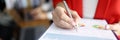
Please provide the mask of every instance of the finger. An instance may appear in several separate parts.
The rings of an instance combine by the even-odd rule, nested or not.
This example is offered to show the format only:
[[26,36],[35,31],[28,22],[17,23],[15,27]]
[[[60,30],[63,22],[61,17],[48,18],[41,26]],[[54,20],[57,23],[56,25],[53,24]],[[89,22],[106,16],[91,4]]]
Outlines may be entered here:
[[64,13],[65,9],[63,7],[57,6],[54,11],[54,14],[55,12],[58,16],[62,16],[61,15],[66,13]]
[[[63,25],[63,27],[68,29],[72,29],[73,28],[73,25],[70,24],[64,21],[62,21],[62,20],[60,21],[61,25]],[[61,27],[62,27],[62,26]]]
[[57,12],[56,14],[54,10],[52,13],[53,17],[54,18],[52,18],[55,25],[61,28],[67,29],[71,29],[72,27],[72,25],[68,23],[63,20],[62,20],[57,16]]
[[66,10],[64,8],[60,7],[56,7],[55,12],[59,18],[59,19],[64,21],[72,25],[72,20],[65,12]]
[[[66,23],[61,20],[60,21],[58,17],[54,12],[52,13],[53,17],[53,21],[55,25],[61,28],[69,29],[67,28],[71,27],[66,24],[68,23]],[[63,26],[63,24],[64,24],[64,25]],[[66,25],[68,26],[65,26]]]
[[68,23],[72,25],[73,25],[73,21],[74,22],[72,18],[69,17],[65,14],[60,17],[59,18]]
[[76,11],[73,11],[71,10],[72,15],[75,22],[78,23],[79,22],[81,18],[80,17]]
[[53,21],[59,21],[60,20],[56,13],[53,11],[52,13],[52,17]]
[[[62,20],[57,23],[56,21],[55,24],[59,26],[58,27],[65,29],[72,29],[74,27],[72,25]],[[58,23],[59,23],[59,24],[58,25]]]

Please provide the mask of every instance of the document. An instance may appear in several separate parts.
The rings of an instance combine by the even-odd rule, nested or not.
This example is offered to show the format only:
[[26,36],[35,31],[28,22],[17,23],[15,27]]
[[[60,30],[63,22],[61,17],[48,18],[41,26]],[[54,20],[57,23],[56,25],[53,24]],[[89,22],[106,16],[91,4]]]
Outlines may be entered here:
[[[82,19],[78,22],[83,23],[85,23],[85,27],[79,27],[77,31],[75,29],[71,30],[63,29],[58,27],[53,23],[48,29],[39,39],[40,40],[117,40],[116,36],[114,34],[111,30],[106,30],[95,28],[94,29],[93,25],[103,25],[103,26],[107,25],[107,22],[105,20],[91,19]],[[61,26],[62,26],[62,25],[61,24]]]

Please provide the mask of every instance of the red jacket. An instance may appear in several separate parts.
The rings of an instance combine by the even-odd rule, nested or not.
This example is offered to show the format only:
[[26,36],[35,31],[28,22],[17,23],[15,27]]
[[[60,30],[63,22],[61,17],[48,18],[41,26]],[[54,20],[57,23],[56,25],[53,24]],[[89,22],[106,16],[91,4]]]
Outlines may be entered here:
[[[94,19],[103,19],[107,20],[107,21],[109,24],[119,22],[120,20],[120,0],[99,0],[98,3],[97,8],[95,14]],[[83,12],[82,7],[82,0],[66,0],[68,5],[72,10],[76,10],[78,12],[79,16],[83,17],[82,14],[82,10]],[[53,3],[54,7],[55,7],[57,3],[61,2],[63,0],[53,0]]]

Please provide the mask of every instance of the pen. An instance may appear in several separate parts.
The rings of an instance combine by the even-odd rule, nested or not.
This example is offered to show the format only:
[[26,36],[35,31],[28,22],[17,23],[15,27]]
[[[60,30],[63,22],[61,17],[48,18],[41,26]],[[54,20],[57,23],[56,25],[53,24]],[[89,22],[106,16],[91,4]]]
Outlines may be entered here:
[[[65,0],[63,0],[63,2],[67,12],[68,12],[68,16],[69,15],[72,20],[73,18],[70,11],[68,6]],[[76,29],[77,32],[77,26],[74,22],[75,25],[73,25],[73,28]]]

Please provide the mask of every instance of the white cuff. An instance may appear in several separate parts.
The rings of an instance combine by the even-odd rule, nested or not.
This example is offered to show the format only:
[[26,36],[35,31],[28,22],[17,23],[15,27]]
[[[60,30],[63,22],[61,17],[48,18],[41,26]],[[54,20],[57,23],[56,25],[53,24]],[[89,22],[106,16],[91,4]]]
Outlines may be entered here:
[[52,11],[47,13],[47,18],[50,20],[52,20]]
[[105,27],[106,30],[110,29],[110,27],[111,26],[107,25]]

